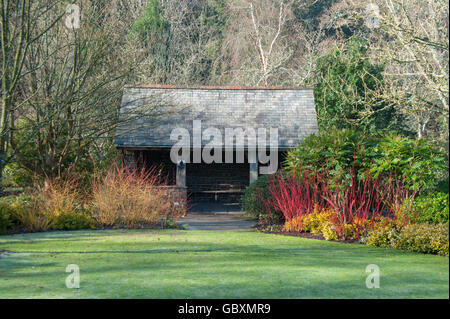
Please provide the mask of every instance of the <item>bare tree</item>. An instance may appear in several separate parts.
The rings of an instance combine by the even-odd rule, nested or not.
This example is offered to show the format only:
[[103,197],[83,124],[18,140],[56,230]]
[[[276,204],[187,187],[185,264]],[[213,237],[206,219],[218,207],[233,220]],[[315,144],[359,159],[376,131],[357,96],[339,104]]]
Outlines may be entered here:
[[282,1],[269,1],[263,0],[259,1],[237,0],[230,3],[228,8],[231,19],[230,25],[226,39],[225,48],[228,52],[229,58],[229,64],[232,69],[232,73],[231,78],[244,84],[257,85],[267,85],[275,83],[270,79],[279,67],[283,66],[292,56],[292,52],[283,40],[286,23],[289,18],[290,12],[290,3],[285,3]]
[[[36,2],[29,0],[12,1],[8,0],[3,0],[0,2],[1,32],[0,36],[1,58],[1,106],[0,129],[0,188],[2,183],[3,170],[5,166],[12,158],[8,153],[9,140],[11,129],[12,114],[17,107],[16,104],[18,95],[17,88],[21,81],[24,75],[23,69],[26,57],[30,46],[37,41],[44,35],[62,18],[65,9],[61,10],[61,1],[55,1],[49,0]],[[51,10],[55,11],[55,15],[49,16],[45,27],[41,27],[37,22],[40,17]]]
[[315,56],[320,43],[321,30],[307,30],[306,25],[294,15],[293,8],[299,11],[303,10],[307,11],[315,1],[309,0],[272,1],[266,0],[234,0],[229,3],[228,8],[230,18],[228,31],[224,41],[223,50],[228,68],[228,81],[234,84],[292,86],[305,85],[312,74]]
[[448,144],[448,132],[449,98],[448,94],[449,78],[449,66],[448,62],[449,38],[448,30],[449,12],[448,2],[444,0],[419,1],[415,0],[384,0],[379,2],[382,31],[389,36],[388,41],[379,41],[379,58],[387,64],[386,77],[388,86],[386,90],[397,103],[404,113],[410,117],[419,138],[426,136],[438,139]]
[[370,56],[372,60],[385,66],[382,85],[376,94],[387,103],[394,105],[397,110],[404,115],[408,127],[415,132],[418,138],[426,137],[438,141],[448,149],[448,87],[449,69],[448,58],[449,36],[448,32],[449,28],[448,2],[444,0],[432,0],[428,1],[412,0],[377,0],[370,3],[362,0],[342,0],[333,5],[327,23],[332,24],[339,28],[343,27],[360,37],[364,38],[371,43]]
[[[135,79],[136,69],[139,65],[139,52],[129,40],[127,32],[132,21],[123,18],[118,20],[113,18],[121,12],[116,12],[118,7],[96,4],[86,0],[78,2],[81,8],[81,24],[79,29],[68,29],[62,21],[54,25],[43,35],[29,46],[24,62],[25,73],[18,87],[20,94],[20,106],[12,115],[9,143],[15,156],[23,167],[39,175],[53,177],[70,173],[79,164],[80,159],[88,157],[92,145],[107,144],[113,139],[117,124],[138,117],[168,114],[170,110],[162,110],[166,104],[160,99],[156,98],[134,112],[127,112],[128,117],[119,117],[120,103],[123,86]],[[46,26],[48,19],[41,19],[39,23]],[[123,28],[118,31],[118,24]]]
[[[147,24],[150,18],[142,19],[140,26],[140,45],[143,55],[142,71],[139,75],[140,82],[155,83],[163,83],[183,85],[202,84],[208,84],[219,81],[220,74],[220,59],[216,59],[220,50],[223,25],[220,1],[208,1],[204,0],[194,1],[183,0],[179,1],[168,0],[164,1],[151,1],[148,5],[153,7],[153,18],[158,22],[152,22],[160,26]],[[137,22],[143,17],[151,13],[143,11]]]
[[[279,1],[279,6],[278,21],[275,29],[271,32],[265,28],[260,25],[256,18],[255,13],[255,9],[252,2],[249,3],[249,9],[252,21],[253,31],[250,35],[252,41],[255,48],[258,53],[262,71],[262,82],[267,85],[267,80],[269,69],[269,63],[272,63],[271,59],[273,48],[277,41],[286,22],[286,9],[283,1]],[[269,34],[269,40],[265,48],[263,45],[263,33],[266,38]]]

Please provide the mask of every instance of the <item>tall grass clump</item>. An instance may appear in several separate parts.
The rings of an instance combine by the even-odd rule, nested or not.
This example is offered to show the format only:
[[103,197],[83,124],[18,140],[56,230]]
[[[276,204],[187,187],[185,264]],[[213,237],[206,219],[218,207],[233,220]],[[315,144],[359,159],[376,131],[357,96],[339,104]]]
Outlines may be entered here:
[[176,194],[171,194],[171,188],[167,186],[167,178],[162,177],[159,170],[156,167],[148,170],[131,170],[127,167],[114,164],[110,168],[104,175],[99,177],[94,181],[92,191],[92,200],[95,213],[95,217],[99,225],[105,227],[115,226],[120,227],[131,228],[142,227],[158,223],[162,221],[170,220],[174,222],[185,213],[186,204],[181,197]]
[[15,202],[10,205],[13,210],[15,218],[24,229],[30,232],[44,231],[52,229],[54,222],[62,215],[70,214],[80,209],[82,205],[82,197],[78,190],[77,180],[71,176],[65,179],[53,179],[47,178],[41,184],[37,185],[32,193],[23,195],[17,198]]

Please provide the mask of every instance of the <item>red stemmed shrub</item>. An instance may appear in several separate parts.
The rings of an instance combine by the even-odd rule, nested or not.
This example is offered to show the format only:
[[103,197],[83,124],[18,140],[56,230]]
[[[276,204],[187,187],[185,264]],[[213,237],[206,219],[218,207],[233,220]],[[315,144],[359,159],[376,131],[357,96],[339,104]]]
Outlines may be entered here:
[[[270,193],[273,200],[269,201],[263,198],[264,205],[270,215],[270,207],[281,213],[285,221],[289,221],[294,218],[307,215],[313,212],[316,205],[322,208],[328,207],[328,203],[325,201],[326,183],[321,182],[317,175],[310,174],[305,171],[302,178],[286,174],[279,174],[274,177],[269,185],[270,189]],[[301,224],[301,219],[298,220]]]
[[[313,213],[326,212],[332,229],[340,238],[351,237],[359,237],[373,228],[374,223],[388,219],[397,221],[403,224],[408,223],[412,213],[410,205],[404,204],[412,201],[415,194],[402,184],[397,178],[393,177],[383,180],[379,178],[374,178],[367,174],[359,180],[353,170],[349,173],[350,181],[346,183],[334,180],[322,172],[320,173],[304,170],[299,174],[292,175],[280,174],[273,178],[270,186],[271,201],[262,199],[267,210],[271,207],[280,212],[288,224],[295,224],[297,230],[303,230],[302,223],[305,217]],[[330,210],[334,213],[329,214]]]
[[346,226],[351,224],[353,231],[351,232],[358,240],[361,234],[373,229],[374,223],[387,219],[394,220],[400,223],[408,223],[412,213],[411,207],[405,204],[408,200],[413,198],[415,194],[407,188],[396,177],[385,180],[378,178],[374,178],[367,174],[364,178],[357,180],[356,175],[352,173],[350,183],[338,186],[328,187],[325,193],[325,197],[335,214],[331,215],[331,222],[335,227],[336,231],[340,237],[346,237]]

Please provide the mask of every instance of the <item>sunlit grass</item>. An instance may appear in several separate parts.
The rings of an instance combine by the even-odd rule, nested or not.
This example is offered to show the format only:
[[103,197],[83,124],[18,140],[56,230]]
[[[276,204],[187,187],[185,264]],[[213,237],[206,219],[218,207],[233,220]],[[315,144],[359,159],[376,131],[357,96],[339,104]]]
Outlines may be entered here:
[[[167,230],[161,231],[145,230],[51,232],[0,237],[0,249],[12,252],[0,254],[0,298],[449,298],[449,268],[448,258],[389,249],[373,248],[357,244],[347,244],[251,232],[195,231]],[[369,263],[378,265],[381,272],[380,289],[366,289],[366,267]],[[65,271],[68,264],[77,264],[80,268],[81,280],[80,289],[69,289],[64,285],[68,275]]]

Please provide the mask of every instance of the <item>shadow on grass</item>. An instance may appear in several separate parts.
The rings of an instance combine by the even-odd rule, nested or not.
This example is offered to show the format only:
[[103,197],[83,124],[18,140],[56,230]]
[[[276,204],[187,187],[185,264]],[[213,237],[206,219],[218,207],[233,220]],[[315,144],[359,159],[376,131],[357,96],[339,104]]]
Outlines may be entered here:
[[[294,255],[288,259],[277,256],[250,256],[243,254],[229,254],[223,255],[200,254],[188,256],[178,255],[177,259],[167,255],[163,258],[138,258],[129,260],[118,257],[110,256],[97,265],[85,260],[80,264],[82,276],[82,292],[99,297],[109,297],[111,287],[120,293],[121,298],[393,298],[418,297],[422,298],[442,296],[448,296],[448,276],[437,276],[431,267],[422,267],[420,271],[415,264],[411,270],[405,269],[405,265],[394,264],[382,266],[381,289],[366,289],[365,284],[365,269],[366,263],[360,260],[329,260],[319,257],[296,260]],[[6,288],[10,290],[24,288],[13,279],[29,284],[40,278],[49,284],[49,292],[59,288],[61,293],[68,293],[64,286],[66,259],[55,262],[38,263],[39,272],[19,272],[20,268],[29,268],[31,264],[9,260],[9,280],[14,281]],[[190,252],[205,252],[205,250],[190,250]],[[55,281],[60,283],[55,286]],[[140,256],[152,256],[145,254]]]
[[[0,240],[9,239],[12,243],[18,240],[23,241],[41,241],[45,238],[50,240],[57,239],[75,239],[80,238],[80,240],[87,238],[115,236],[132,236],[137,234],[141,234],[146,236],[168,235],[180,235],[181,233],[174,229],[153,229],[107,229],[85,230],[63,231],[51,231],[28,233],[21,233],[5,235],[0,235]],[[9,242],[7,241],[2,243],[5,244]]]
[[[0,257],[0,282],[4,288],[0,295],[4,296],[11,291],[20,295],[22,290],[32,291],[39,282],[47,287],[42,291],[50,296],[56,291],[62,296],[69,294],[64,286],[65,268],[69,263],[79,263],[82,276],[82,287],[80,297],[108,297],[117,295],[123,298],[361,298],[448,297],[448,258],[422,255],[416,253],[351,244],[335,243],[270,235],[239,235],[231,242],[227,242],[228,234],[223,234],[216,238],[204,237],[198,233],[187,241],[181,236],[176,242],[167,237],[161,242],[154,239],[145,242],[125,241],[104,241],[102,236],[138,236],[169,235],[170,231],[155,232],[138,230],[137,231],[49,233],[32,235],[33,243],[45,248],[50,243],[55,244],[55,250],[20,250]],[[381,271],[381,289],[366,289],[365,284],[365,267],[371,263],[379,264]],[[21,238],[0,242],[6,244],[21,246]],[[187,234],[190,232],[176,232],[176,234]]]

